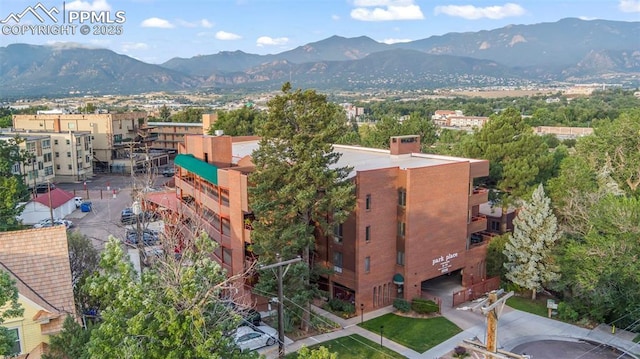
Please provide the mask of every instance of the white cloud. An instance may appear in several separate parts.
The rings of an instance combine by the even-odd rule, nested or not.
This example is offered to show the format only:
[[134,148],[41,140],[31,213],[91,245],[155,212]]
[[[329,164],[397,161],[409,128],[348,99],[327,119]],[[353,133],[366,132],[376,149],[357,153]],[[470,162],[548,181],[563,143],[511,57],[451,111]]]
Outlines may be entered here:
[[200,19],[200,26],[206,28],[211,28],[213,27],[213,23],[212,23],[206,19],[202,19],[201,21]]
[[141,24],[142,27],[157,28],[174,28],[174,25],[172,24],[167,20],[155,17],[145,19]]
[[381,41],[386,44],[387,44],[404,43],[414,41],[410,39],[400,39],[388,38],[390,39],[385,39]]
[[435,6],[435,15],[442,14],[457,17],[461,17],[466,19],[473,20],[484,18],[493,19],[501,19],[507,17],[519,16],[524,14],[525,12],[524,8],[517,4],[511,3],[506,3],[505,5],[499,6],[478,7],[471,5],[465,5],[459,6],[455,5],[439,6]]
[[241,36],[233,33],[222,31],[218,31],[215,35],[216,39],[221,40],[237,40],[242,38]]
[[288,43],[289,39],[286,37],[273,38],[266,36],[260,36],[256,41],[256,45],[260,47],[266,46],[283,45],[287,43]]
[[640,0],[620,0],[619,3],[618,8],[623,12],[640,12]]
[[139,42],[138,43],[130,42],[123,42],[121,48],[122,46],[122,51],[126,53],[133,50],[133,51],[138,50],[145,50],[149,49],[149,48],[148,44]]
[[88,11],[110,11],[111,7],[106,0],[95,0],[92,2],[88,1],[77,0],[66,3],[65,10]]
[[583,16],[579,16],[578,18],[585,21],[589,21],[597,19],[597,17],[591,17]]
[[363,21],[382,21],[405,20],[417,20],[424,19],[424,16],[419,6],[414,4],[406,4],[406,1],[398,1],[391,5],[385,5],[385,7],[376,7],[372,9],[363,7],[359,7],[352,10],[350,14],[353,19]]
[[331,14],[331,19],[335,21],[336,21],[340,20],[340,16],[338,15],[334,15],[336,14],[332,15]]

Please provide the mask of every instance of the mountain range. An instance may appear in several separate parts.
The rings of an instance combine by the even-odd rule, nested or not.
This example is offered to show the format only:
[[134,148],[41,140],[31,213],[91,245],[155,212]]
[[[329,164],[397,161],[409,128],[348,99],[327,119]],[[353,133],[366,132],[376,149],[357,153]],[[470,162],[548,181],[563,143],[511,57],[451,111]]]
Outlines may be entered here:
[[487,31],[445,34],[405,43],[383,44],[364,36],[352,38],[334,36],[281,53],[269,55],[250,54],[240,51],[228,51],[188,58],[174,58],[162,64],[149,64],[109,50],[68,46],[64,47],[15,44],[0,48],[0,98],[35,95],[65,95],[69,92],[115,94],[127,94],[154,91],[223,91],[229,88],[242,88],[248,90],[271,90],[279,88],[284,81],[291,81],[295,87],[325,90],[422,89],[461,87],[509,86],[556,82],[598,82],[617,83],[634,87],[640,85],[640,22],[627,22],[568,18],[557,22],[528,25],[514,25]]

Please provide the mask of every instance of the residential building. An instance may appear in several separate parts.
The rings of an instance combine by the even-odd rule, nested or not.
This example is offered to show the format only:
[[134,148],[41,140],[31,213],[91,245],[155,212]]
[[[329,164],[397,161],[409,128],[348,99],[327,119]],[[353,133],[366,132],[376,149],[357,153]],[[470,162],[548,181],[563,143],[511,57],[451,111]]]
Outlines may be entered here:
[[[45,174],[51,182],[77,182],[92,178],[94,176],[93,169],[93,149],[91,137],[91,133],[86,131],[69,132],[15,131],[13,132],[5,132],[1,135],[25,138],[41,138],[41,142],[43,146],[43,151],[50,150],[52,154],[44,154],[44,159],[52,159],[53,163],[45,167]],[[28,178],[25,178],[29,185],[33,186],[33,181]]]
[[6,318],[2,326],[8,329],[16,340],[11,350],[11,354],[30,358],[39,358],[46,349],[50,336],[61,332],[63,323],[67,316],[76,316],[68,251],[66,230],[64,226],[54,226],[55,227],[6,232],[0,233],[0,271],[6,272],[16,283],[19,295],[19,302],[24,310],[23,316],[13,318]]
[[148,122],[146,126],[143,129],[147,134],[149,142],[149,146],[154,149],[168,150],[177,153],[179,144],[184,143],[184,135],[197,134],[201,134],[209,128],[204,129],[202,123],[189,123],[167,122]]
[[453,111],[449,110],[437,110],[434,115],[431,115],[435,125],[442,127],[451,127],[463,129],[482,128],[489,119],[488,117],[478,116],[464,116],[462,110],[457,110]]
[[580,137],[587,136],[593,134],[593,128],[589,127],[574,127],[552,126],[538,126],[534,128],[534,133],[541,135],[550,134],[555,136],[559,139],[574,139]]
[[[479,213],[479,205],[488,201],[488,190],[473,187],[473,180],[489,174],[489,161],[421,154],[419,136],[400,136],[391,138],[389,150],[337,145],[333,149],[342,155],[337,166],[352,166],[349,177],[356,185],[357,206],[345,223],[336,227],[333,235],[316,239],[315,262],[333,271],[331,275],[320,278],[319,285],[335,297],[364,304],[367,311],[391,304],[396,297],[410,299],[421,294],[423,282],[443,275],[460,274],[464,286],[485,277],[486,242],[470,243],[473,234],[487,230],[486,217]],[[247,249],[251,242],[251,222],[254,217],[248,192],[248,176],[254,169],[251,159],[252,151],[258,148],[258,138],[233,138],[229,136],[201,136],[187,135],[175,160],[176,204],[170,204],[207,232],[220,245],[214,256],[231,275],[241,273],[253,262],[255,256]],[[170,208],[156,198],[155,204]]]
[[[69,114],[65,113],[55,114],[13,115],[13,126],[16,131],[33,131],[49,133],[87,133],[91,135],[92,153],[85,153],[90,155],[95,171],[112,172],[126,172],[131,170],[131,153],[145,144],[140,142],[145,140],[139,128],[146,123],[147,112],[129,112],[127,113],[85,114]],[[134,161],[134,166],[143,163],[145,159],[141,158]],[[87,160],[83,156],[83,163]]]
[[23,175],[25,183],[28,187],[34,188],[39,184],[45,184],[48,182],[53,182],[55,177],[53,154],[52,143],[50,138],[46,137],[28,134],[19,134],[8,132],[2,132],[0,135],[0,140],[5,141],[9,141],[18,137],[23,140],[18,146],[20,150],[25,152],[28,157],[24,163],[17,163],[13,164],[12,173]]

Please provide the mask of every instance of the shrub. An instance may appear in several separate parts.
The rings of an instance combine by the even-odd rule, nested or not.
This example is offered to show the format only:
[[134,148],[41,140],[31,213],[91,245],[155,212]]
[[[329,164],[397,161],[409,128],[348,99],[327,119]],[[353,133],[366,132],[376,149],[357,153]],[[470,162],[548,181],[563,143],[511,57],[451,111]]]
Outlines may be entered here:
[[411,309],[415,312],[419,314],[426,314],[440,311],[439,310],[439,306],[434,302],[430,300],[426,300],[421,298],[414,298],[411,303]]
[[464,347],[459,346],[454,349],[454,355],[453,353],[454,358],[465,358],[469,356],[471,356],[470,355]]
[[410,311],[411,307],[410,303],[405,300],[400,298],[396,298],[393,303],[393,307],[400,311],[401,312],[405,313]]
[[576,322],[579,318],[579,313],[573,309],[570,305],[564,302],[560,302],[558,305],[558,309],[557,310],[558,314],[558,318],[565,321]]

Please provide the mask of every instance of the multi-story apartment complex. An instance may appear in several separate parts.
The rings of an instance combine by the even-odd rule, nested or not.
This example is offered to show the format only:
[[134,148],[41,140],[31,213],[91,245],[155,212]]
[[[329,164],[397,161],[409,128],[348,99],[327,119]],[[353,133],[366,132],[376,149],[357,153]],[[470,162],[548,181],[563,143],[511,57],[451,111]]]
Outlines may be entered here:
[[20,150],[26,152],[28,159],[23,163],[14,163],[12,169],[12,173],[22,175],[27,186],[34,188],[39,184],[44,184],[48,182],[53,182],[55,177],[53,156],[52,143],[50,138],[41,136],[37,136],[29,134],[18,134],[10,132],[4,132],[0,134],[0,140],[7,141],[19,137],[22,141],[19,145]]
[[[96,169],[104,171],[111,171],[113,166],[117,161],[129,158],[132,143],[144,140],[139,130],[146,122],[146,112],[131,112],[127,113],[87,114],[69,114],[63,113],[55,114],[13,115],[13,126],[15,130],[24,131],[34,131],[52,133],[73,133],[78,132],[90,134],[92,147],[91,159]],[[84,163],[87,158],[82,158]],[[123,161],[124,165],[129,161]]]
[[457,110],[453,111],[449,110],[437,110],[433,116],[432,114],[432,119],[437,126],[444,127],[452,127],[464,129],[482,128],[490,118],[481,116],[464,116],[462,110]]
[[14,167],[14,173],[25,174],[25,183],[29,186],[50,182],[69,182],[82,181],[93,177],[92,155],[93,156],[91,136],[90,132],[14,132],[7,131],[0,134],[5,139],[18,137],[25,141],[19,146],[34,156],[27,163],[15,165],[23,168]]
[[[364,305],[367,311],[391,304],[396,297],[410,299],[421,294],[422,283],[442,275],[460,274],[465,285],[484,278],[486,246],[482,241],[471,241],[472,235],[487,230],[486,218],[479,213],[479,205],[488,201],[488,191],[473,187],[473,179],[489,175],[489,161],[421,154],[418,136],[392,137],[389,150],[337,145],[333,149],[342,155],[338,165],[354,167],[349,177],[356,185],[357,206],[345,224],[336,227],[334,235],[316,238],[315,262],[333,270],[331,275],[321,279],[319,285],[333,296],[351,300]],[[175,161],[176,203],[163,206],[180,209],[189,218],[198,219],[202,227],[220,245],[214,256],[230,274],[241,273],[253,259],[247,247],[251,243],[251,200],[247,193],[249,173],[254,169],[250,155],[259,145],[257,138],[234,138],[227,136],[193,136],[186,136]]]

